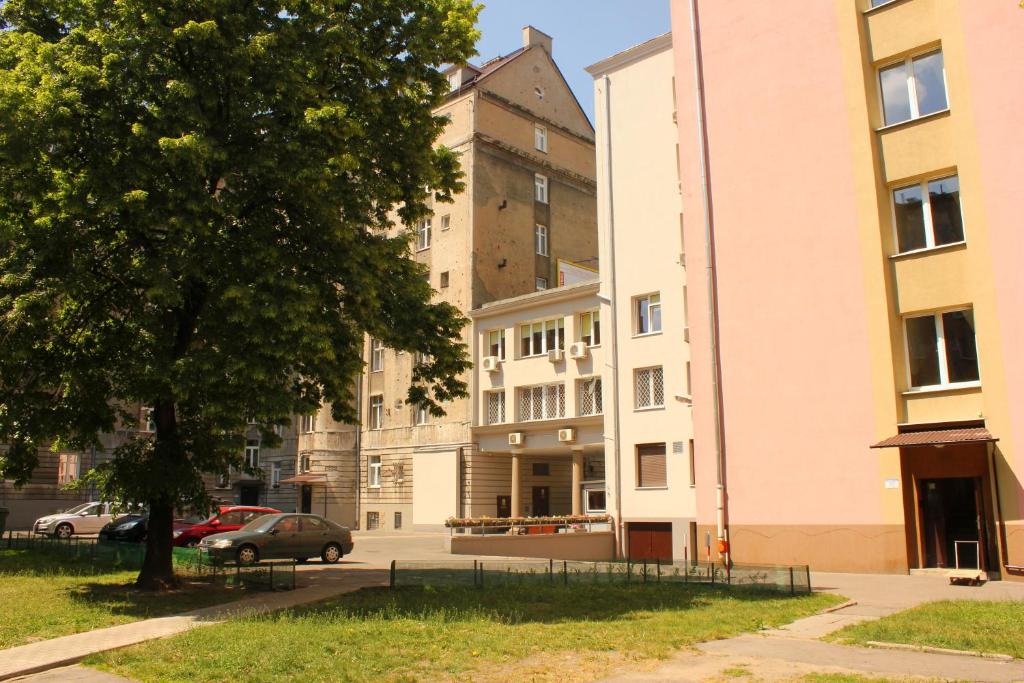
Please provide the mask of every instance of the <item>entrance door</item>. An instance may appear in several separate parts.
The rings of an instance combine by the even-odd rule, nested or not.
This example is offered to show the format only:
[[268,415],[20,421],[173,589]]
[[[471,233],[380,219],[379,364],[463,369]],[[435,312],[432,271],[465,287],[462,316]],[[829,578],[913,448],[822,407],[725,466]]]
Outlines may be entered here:
[[924,540],[925,567],[951,568],[956,566],[958,554],[960,568],[986,569],[985,552],[986,536],[982,512],[982,478],[963,478],[920,479],[919,497],[921,508],[921,523]]
[[306,484],[301,486],[301,512],[305,514],[310,514],[312,511],[312,486],[310,485]]
[[496,502],[496,514],[497,518],[511,518],[511,496],[505,495],[498,495]]
[[672,561],[672,523],[636,522],[627,523],[628,557],[632,560],[649,560]]
[[548,516],[550,513],[549,498],[549,492],[550,488],[546,486],[532,487],[532,514],[535,516]]
[[243,486],[240,488],[239,503],[240,505],[255,506],[259,504],[259,486]]

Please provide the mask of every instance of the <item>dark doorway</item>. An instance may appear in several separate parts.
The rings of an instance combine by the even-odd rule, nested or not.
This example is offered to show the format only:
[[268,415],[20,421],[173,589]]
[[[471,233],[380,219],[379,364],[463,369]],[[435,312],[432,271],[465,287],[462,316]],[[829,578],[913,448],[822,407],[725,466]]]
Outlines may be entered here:
[[672,523],[632,522],[627,524],[628,542],[628,557],[632,560],[649,560],[672,561]]
[[549,495],[550,488],[545,485],[540,487],[532,487],[532,514],[535,516],[546,516],[550,514]]
[[302,485],[301,490],[301,512],[305,514],[310,514],[312,511],[312,496],[313,486],[306,484],[308,485]]
[[924,536],[925,567],[942,568],[951,568],[956,566],[958,554],[960,568],[985,569],[985,531],[982,510],[982,480],[978,478],[957,477],[953,478],[921,479],[919,483],[919,495],[922,532]]
[[505,495],[498,495],[496,501],[496,514],[497,518],[511,518],[511,496]]
[[239,505],[255,506],[259,504],[259,486],[240,486]]

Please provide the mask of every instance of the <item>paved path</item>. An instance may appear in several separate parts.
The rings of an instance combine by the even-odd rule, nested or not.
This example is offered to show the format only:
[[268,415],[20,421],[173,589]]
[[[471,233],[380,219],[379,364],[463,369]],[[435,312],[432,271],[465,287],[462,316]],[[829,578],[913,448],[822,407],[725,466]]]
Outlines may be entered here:
[[48,640],[0,651],[0,681],[74,663],[90,655],[180,633],[196,627],[218,623],[232,616],[273,611],[313,602],[369,586],[387,585],[388,575],[385,571],[350,569],[346,571],[303,571],[300,580],[301,587],[294,591],[274,593],[264,593],[235,602],[201,609],[179,615],[150,619]]

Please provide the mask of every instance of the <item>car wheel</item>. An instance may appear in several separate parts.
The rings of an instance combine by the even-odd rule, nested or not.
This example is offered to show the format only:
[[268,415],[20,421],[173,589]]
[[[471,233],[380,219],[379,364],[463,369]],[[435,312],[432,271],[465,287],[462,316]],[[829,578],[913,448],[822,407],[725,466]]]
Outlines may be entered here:
[[258,562],[258,551],[253,545],[244,545],[236,552],[236,559],[239,565],[244,566],[249,566]]
[[323,551],[321,557],[323,562],[331,564],[338,562],[341,558],[343,553],[340,546],[334,542],[326,546]]
[[185,547],[190,548],[194,548],[198,546],[198,541],[195,539],[190,539],[185,543]]
[[62,523],[57,526],[54,531],[54,537],[63,540],[69,539],[74,534],[74,530],[71,524],[67,523]]

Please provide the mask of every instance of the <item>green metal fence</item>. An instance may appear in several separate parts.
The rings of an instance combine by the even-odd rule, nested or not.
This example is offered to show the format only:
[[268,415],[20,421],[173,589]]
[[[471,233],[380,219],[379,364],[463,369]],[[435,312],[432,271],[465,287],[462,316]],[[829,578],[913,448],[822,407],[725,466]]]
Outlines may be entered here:
[[810,571],[807,565],[782,566],[774,565],[734,565],[728,568],[719,564],[700,564],[635,560],[592,562],[553,560],[494,560],[456,560],[440,562],[391,561],[390,584],[392,588],[403,586],[457,586],[478,587],[532,584],[568,585],[573,584],[626,584],[663,583],[720,585],[736,588],[767,590],[796,595],[811,593]]

